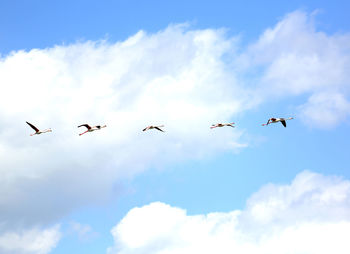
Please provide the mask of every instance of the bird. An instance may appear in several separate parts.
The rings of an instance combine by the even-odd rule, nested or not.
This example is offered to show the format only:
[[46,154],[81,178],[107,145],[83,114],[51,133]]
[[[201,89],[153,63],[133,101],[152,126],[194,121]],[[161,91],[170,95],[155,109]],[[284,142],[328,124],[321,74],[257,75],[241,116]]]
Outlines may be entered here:
[[286,127],[286,120],[290,120],[295,118],[292,117],[288,117],[290,118],[271,118],[267,120],[269,121],[265,124],[262,124],[262,126],[266,126],[270,124],[270,123],[274,123],[281,122],[284,127]]
[[87,128],[88,129],[84,132],[79,134],[79,136],[80,136],[88,132],[92,132],[96,130],[99,130],[108,126],[105,125],[101,126],[102,125],[98,125],[91,127],[90,125],[86,124],[81,124],[83,125],[79,125],[78,128],[83,126]]
[[158,131],[165,132],[161,129],[160,128],[160,127],[164,127],[164,125],[156,126],[151,126],[153,125],[149,126],[148,126],[142,130],[144,131],[152,129],[157,129]]
[[210,126],[211,129],[219,127],[229,126],[234,128],[235,126],[232,125],[236,123],[233,122],[231,123],[224,123],[212,124],[211,128]]
[[31,128],[35,130],[35,133],[31,134],[30,135],[30,136],[42,134],[43,133],[52,132],[52,129],[51,128],[41,131],[36,127],[32,124],[26,121],[26,122]]

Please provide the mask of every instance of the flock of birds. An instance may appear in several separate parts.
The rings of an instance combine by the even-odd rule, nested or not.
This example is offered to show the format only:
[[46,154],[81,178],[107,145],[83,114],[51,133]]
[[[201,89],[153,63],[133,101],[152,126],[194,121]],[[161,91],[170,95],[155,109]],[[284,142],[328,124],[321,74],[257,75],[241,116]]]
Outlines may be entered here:
[[[92,132],[107,127],[106,125],[101,125],[91,126],[88,124],[83,124],[78,126],[78,128],[82,127],[86,127],[88,129],[78,135],[80,136],[89,132]],[[292,117],[288,117],[290,118],[270,118],[266,124],[262,124],[262,126],[266,126],[272,123],[276,123],[281,122],[281,123],[285,128],[286,126],[286,120],[290,120],[294,118]],[[50,128],[42,131],[32,124],[28,122],[26,122],[31,128],[35,130],[35,133],[31,134],[30,135],[30,136],[42,134],[43,133],[52,132],[52,129]],[[223,127],[226,126],[234,128],[234,122],[230,123],[220,123],[214,124],[210,127],[211,129],[219,127]],[[162,127],[163,129],[164,125],[156,126],[151,125],[143,129],[143,131],[152,130],[150,129],[155,129],[159,131],[164,132],[165,131],[161,129]]]

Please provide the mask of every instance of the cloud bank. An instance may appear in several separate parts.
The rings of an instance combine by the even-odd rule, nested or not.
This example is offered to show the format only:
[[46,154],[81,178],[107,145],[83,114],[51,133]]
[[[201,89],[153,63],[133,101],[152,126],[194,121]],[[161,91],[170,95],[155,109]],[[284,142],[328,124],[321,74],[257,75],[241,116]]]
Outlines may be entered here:
[[282,185],[270,184],[263,187],[248,199],[246,209],[223,213],[213,213],[202,215],[187,215],[186,210],[178,208],[159,202],[130,210],[126,216],[111,231],[115,241],[115,246],[108,249],[107,254],[175,253],[267,253],[271,254],[298,253],[318,254],[327,253],[348,253],[350,249],[348,238],[350,231],[350,181],[332,176],[326,176],[308,171],[304,171],[296,176],[290,185]]
[[[183,26],[171,26],[156,34],[147,34],[141,31],[125,41],[112,44],[105,42],[89,42],[26,52],[14,52],[0,62],[0,84],[7,84],[0,96],[1,129],[0,134],[0,170],[2,177],[0,181],[0,204],[2,212],[0,218],[3,225],[20,223],[24,224],[49,223],[75,208],[83,205],[106,200],[119,179],[132,176],[150,167],[161,167],[164,163],[191,158],[199,158],[224,149],[238,149],[241,132],[226,129],[214,134],[209,128],[212,123],[230,120],[233,115],[243,110],[248,97],[241,90],[230,71],[226,69],[222,56],[233,48],[234,42],[226,37],[222,30],[208,30],[192,31]],[[77,125],[84,123],[95,124],[108,124],[106,129],[79,137]],[[24,122],[29,121],[41,128],[53,127],[52,133],[29,137],[32,131]],[[149,124],[164,124],[166,133],[140,131]]]

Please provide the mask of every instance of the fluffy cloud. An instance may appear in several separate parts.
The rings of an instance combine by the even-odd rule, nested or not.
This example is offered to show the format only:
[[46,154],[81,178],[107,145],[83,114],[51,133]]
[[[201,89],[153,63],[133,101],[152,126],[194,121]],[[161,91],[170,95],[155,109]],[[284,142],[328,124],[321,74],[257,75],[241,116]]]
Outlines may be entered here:
[[59,240],[61,236],[58,225],[47,229],[39,229],[37,228],[29,230],[22,230],[20,233],[16,232],[7,232],[3,234],[0,234],[0,252],[3,254],[44,254],[48,253],[55,247]]
[[270,184],[262,188],[249,199],[246,207],[243,211],[238,210],[226,213],[212,213],[204,215],[187,215],[185,210],[173,207],[159,202],[130,210],[117,226],[112,229],[112,233],[115,240],[115,246],[108,250],[108,254],[155,253],[278,253],[315,253],[319,254],[332,252],[341,253],[348,253],[350,249],[348,238],[350,231],[350,181],[331,176],[326,176],[306,171],[297,175],[290,185],[280,185]]
[[[349,71],[350,65],[350,34],[342,34],[329,35],[316,29],[314,22],[315,15],[299,11],[296,11],[287,15],[275,26],[266,30],[254,44],[250,46],[242,56],[241,64],[246,67],[250,76],[256,69],[260,93],[266,99],[271,100],[282,99],[299,95],[310,96],[306,104],[299,108],[301,118],[309,124],[320,127],[334,127],[349,116],[349,99],[350,75]],[[322,117],[320,112],[325,112],[326,116]]]
[[[223,30],[189,30],[184,26],[172,26],[155,34],[148,34],[142,31],[122,42],[112,43],[104,42],[87,42],[44,49],[34,49],[28,52],[22,51],[12,53],[0,61],[0,83],[5,84],[0,95],[0,175],[0,187],[1,229],[51,223],[76,207],[106,200],[118,181],[126,177],[130,177],[150,167],[161,167],[164,163],[189,158],[198,158],[212,154],[223,149],[238,149],[245,146],[239,142],[240,131],[232,129],[210,130],[210,125],[219,121],[228,121],[236,114],[249,107],[248,92],[243,91],[223,59],[224,55],[232,51],[236,40],[226,37]],[[78,137],[77,125],[85,123],[93,124],[108,124],[106,129]],[[29,137],[33,131],[24,122],[28,121],[41,128],[53,127],[52,133]],[[142,132],[143,127],[151,124],[165,124],[165,134],[154,131]]]

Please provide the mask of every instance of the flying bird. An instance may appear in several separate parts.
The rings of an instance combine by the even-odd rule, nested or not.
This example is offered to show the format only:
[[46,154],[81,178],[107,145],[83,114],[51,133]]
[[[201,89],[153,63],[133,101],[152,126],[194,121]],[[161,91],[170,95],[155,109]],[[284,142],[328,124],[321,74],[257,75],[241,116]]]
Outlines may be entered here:
[[84,127],[83,126],[87,128],[88,129],[84,132],[79,134],[80,136],[88,132],[92,132],[96,130],[99,130],[108,126],[104,125],[103,126],[97,125],[92,127],[87,124],[81,124],[83,125],[79,125],[78,128],[80,127]]
[[160,128],[160,127],[164,127],[164,125],[159,125],[161,126],[149,126],[143,129],[143,131],[146,131],[152,129],[157,129],[158,131],[165,132],[161,129]]
[[36,127],[32,124],[26,121],[26,122],[31,128],[35,130],[35,133],[31,134],[30,135],[30,136],[37,135],[48,132],[52,132],[52,129],[51,128],[41,131]]
[[291,117],[288,117],[290,118],[270,118],[266,124],[262,124],[262,126],[266,126],[272,123],[274,123],[281,122],[284,127],[286,127],[286,120],[290,120],[295,118]]
[[211,128],[210,126],[211,129],[219,127],[229,126],[234,128],[235,126],[232,125],[236,123],[233,122],[231,123],[224,123],[212,124]]

